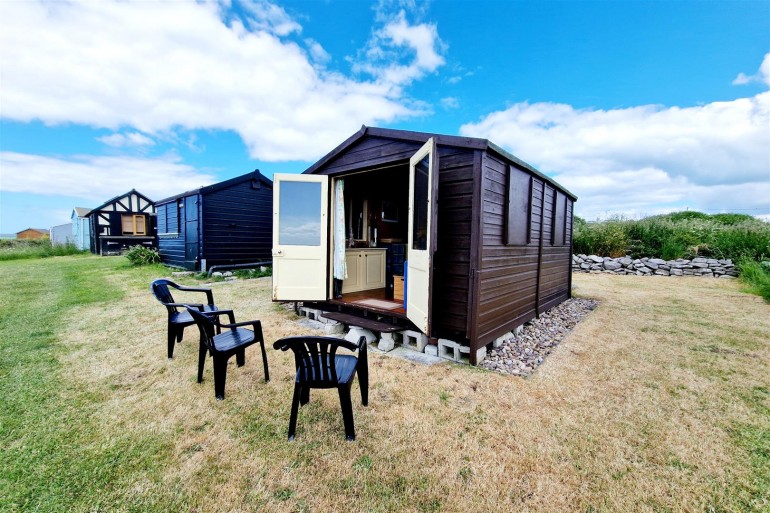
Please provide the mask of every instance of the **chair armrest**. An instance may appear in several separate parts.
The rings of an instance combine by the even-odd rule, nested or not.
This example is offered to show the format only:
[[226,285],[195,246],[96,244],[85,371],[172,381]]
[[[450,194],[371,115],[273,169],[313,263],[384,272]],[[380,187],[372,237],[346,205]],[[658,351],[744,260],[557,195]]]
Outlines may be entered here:
[[207,288],[193,287],[184,286],[180,285],[174,285],[177,290],[189,292],[201,292],[206,294],[208,303],[209,305],[213,305],[214,303],[212,290]]
[[244,326],[252,326],[255,331],[261,330],[261,321],[257,320],[238,322],[233,322],[226,324],[224,324],[214,320],[215,324],[223,328],[229,328],[231,329]]
[[164,306],[171,307],[176,307],[183,308],[188,307],[198,309],[199,311],[203,311],[204,306],[203,304],[183,303],[164,303]]

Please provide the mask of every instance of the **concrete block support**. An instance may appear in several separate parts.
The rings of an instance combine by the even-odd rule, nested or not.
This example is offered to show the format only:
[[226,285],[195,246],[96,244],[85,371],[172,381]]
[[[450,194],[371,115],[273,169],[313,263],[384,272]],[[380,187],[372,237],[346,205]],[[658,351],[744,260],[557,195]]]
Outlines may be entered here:
[[374,342],[377,338],[372,331],[359,327],[351,326],[348,332],[343,339],[357,344],[361,336],[365,336],[367,343]]
[[438,339],[438,356],[442,358],[454,361],[460,363],[469,364],[469,360],[470,348],[462,345],[454,341],[446,339]]
[[378,349],[385,352],[388,352],[394,349],[396,344],[396,340],[394,334],[395,333],[381,333],[378,345]]
[[340,323],[332,321],[327,322],[329,323],[324,324],[324,329],[325,335],[334,335],[343,334],[345,331],[345,326]]
[[399,332],[403,338],[402,344],[405,347],[422,353],[428,344],[428,337],[419,331],[407,330]]

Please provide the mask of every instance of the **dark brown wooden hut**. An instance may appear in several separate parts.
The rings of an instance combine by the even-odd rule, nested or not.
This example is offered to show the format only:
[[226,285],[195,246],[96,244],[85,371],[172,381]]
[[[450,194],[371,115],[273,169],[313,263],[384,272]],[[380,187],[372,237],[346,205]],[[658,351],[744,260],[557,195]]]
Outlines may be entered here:
[[[303,301],[332,314],[345,322],[381,331],[417,328],[432,339],[445,338],[470,346],[470,361],[475,365],[479,350],[502,335],[570,297],[572,225],[574,195],[543,174],[487,140],[368,127],[363,128],[300,175],[276,175],[274,181],[274,301]],[[339,250],[343,236],[348,275],[344,280],[334,280],[335,245]],[[401,308],[392,308],[387,304],[397,298],[404,273],[406,300]],[[403,260],[407,261],[405,273],[399,272]]]

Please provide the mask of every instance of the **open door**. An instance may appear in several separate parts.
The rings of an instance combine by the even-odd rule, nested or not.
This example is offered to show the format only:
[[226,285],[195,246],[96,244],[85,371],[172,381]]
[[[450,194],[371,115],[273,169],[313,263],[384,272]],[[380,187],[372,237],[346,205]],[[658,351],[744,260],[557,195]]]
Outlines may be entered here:
[[407,302],[407,317],[424,333],[430,337],[431,319],[432,313],[430,309],[432,288],[433,258],[436,242],[436,204],[438,180],[438,157],[434,140],[432,137],[418,150],[410,160],[408,234],[408,249]]
[[273,192],[274,196],[273,243],[272,253],[273,261],[273,299],[290,301],[319,300],[327,300],[328,211],[328,177],[323,175],[275,174]]

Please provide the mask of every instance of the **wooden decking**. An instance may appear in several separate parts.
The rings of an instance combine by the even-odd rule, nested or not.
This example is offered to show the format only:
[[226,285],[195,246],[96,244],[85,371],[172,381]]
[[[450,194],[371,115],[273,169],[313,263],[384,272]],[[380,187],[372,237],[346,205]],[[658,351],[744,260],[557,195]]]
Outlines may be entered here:
[[[395,301],[391,298],[388,298],[387,289],[383,288],[344,294],[341,298],[328,300],[328,303],[350,306],[397,317],[406,318],[406,311],[403,307],[403,301]],[[385,308],[379,308],[376,306],[359,304],[360,301],[373,300],[371,299],[383,301],[395,304],[401,304],[402,306],[393,309]]]

